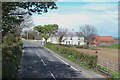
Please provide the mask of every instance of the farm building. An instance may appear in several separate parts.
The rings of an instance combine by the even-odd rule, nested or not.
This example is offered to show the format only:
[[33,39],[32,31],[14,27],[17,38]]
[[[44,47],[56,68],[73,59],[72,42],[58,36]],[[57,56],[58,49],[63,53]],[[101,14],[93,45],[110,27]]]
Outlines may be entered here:
[[100,45],[109,45],[114,43],[115,41],[113,37],[111,36],[96,36],[94,40],[93,39],[93,43],[92,41],[91,44]]
[[[67,37],[63,37],[61,44],[68,45],[84,45],[85,44],[84,39],[84,37],[72,36],[73,37],[69,36],[65,36]],[[58,44],[58,37],[56,36],[52,36],[54,37],[50,37],[47,41],[48,42],[50,42],[54,44]],[[44,37],[43,40],[44,41],[45,41]]]

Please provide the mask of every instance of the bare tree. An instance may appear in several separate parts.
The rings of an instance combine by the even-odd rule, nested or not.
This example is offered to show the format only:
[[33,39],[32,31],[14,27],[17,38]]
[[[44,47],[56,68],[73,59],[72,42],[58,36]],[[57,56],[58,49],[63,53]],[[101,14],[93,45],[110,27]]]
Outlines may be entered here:
[[57,33],[56,34],[59,44],[61,44],[67,37],[66,38],[67,34],[67,29],[63,29],[59,28]]
[[86,25],[79,27],[79,32],[76,32],[76,35],[80,36],[79,37],[83,36],[87,45],[89,45],[92,40],[94,39],[97,34],[97,31],[95,27],[91,26],[86,24]]
[[[27,14],[27,11],[25,9],[18,7],[17,6],[16,10],[11,11],[11,13],[18,13],[23,15],[10,15],[17,18],[18,19],[24,20],[19,24],[14,24],[15,28],[14,26],[14,30],[15,34],[19,36],[23,28],[29,28],[33,26],[33,22],[31,16],[32,15]],[[22,14],[23,13],[25,14]]]
[[40,39],[39,32],[38,31],[31,28],[24,28],[21,34],[22,37],[28,39],[26,38],[33,39]]

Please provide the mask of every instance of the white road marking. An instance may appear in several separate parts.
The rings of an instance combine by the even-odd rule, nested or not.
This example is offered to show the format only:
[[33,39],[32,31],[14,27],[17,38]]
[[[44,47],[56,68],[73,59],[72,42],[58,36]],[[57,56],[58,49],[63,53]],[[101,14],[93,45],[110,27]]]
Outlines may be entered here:
[[[42,58],[41,60],[41,58],[37,51],[36,52],[36,53],[43,63],[45,67],[46,66],[47,66],[43,60]],[[56,79],[52,72],[49,70],[50,75],[55,79],[53,80],[57,80]]]
[[[91,78],[91,76],[84,72],[78,70],[74,67],[73,66],[69,66],[76,71],[78,71],[80,74],[81,72],[85,74],[90,78]],[[55,55],[54,56],[63,62],[67,65],[69,65],[69,64],[60,58]]]
[[36,52],[36,53],[41,60],[44,65],[45,66],[47,66],[45,62],[44,63],[43,59],[41,59],[41,58],[37,51]]
[[56,80],[56,79],[52,72],[49,70],[49,72],[54,79]]
[[26,51],[23,49],[22,52],[23,53]]
[[75,67],[71,66],[71,68],[73,68],[75,70],[79,72]]
[[[69,64],[60,58],[55,55],[54,56],[60,60],[67,65],[69,65]],[[70,67],[76,71],[80,72],[82,71],[77,70],[75,67],[71,66]]]
[[25,51],[23,48],[22,53],[22,57],[24,55]]
[[55,55],[54,56],[66,64],[69,65],[69,64],[60,58]]
[[43,61],[44,66],[47,66],[43,60],[41,58],[42,63]]

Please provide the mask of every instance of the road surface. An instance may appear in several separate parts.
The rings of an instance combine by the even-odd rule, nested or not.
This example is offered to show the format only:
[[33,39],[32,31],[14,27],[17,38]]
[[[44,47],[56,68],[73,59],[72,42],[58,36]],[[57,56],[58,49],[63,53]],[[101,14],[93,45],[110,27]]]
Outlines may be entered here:
[[57,80],[57,78],[104,78],[104,77],[98,74],[84,69],[78,66],[72,62],[58,55],[41,45],[40,41],[30,40],[23,40],[23,49],[24,47],[22,57],[20,65],[20,69],[18,71],[18,78],[51,78],[55,80]]

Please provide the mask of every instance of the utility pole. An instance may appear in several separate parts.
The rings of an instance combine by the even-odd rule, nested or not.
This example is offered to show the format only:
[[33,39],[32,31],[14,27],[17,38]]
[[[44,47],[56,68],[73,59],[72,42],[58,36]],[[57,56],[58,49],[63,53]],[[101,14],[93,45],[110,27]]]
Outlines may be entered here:
[[27,32],[27,41],[28,39],[28,30]]

